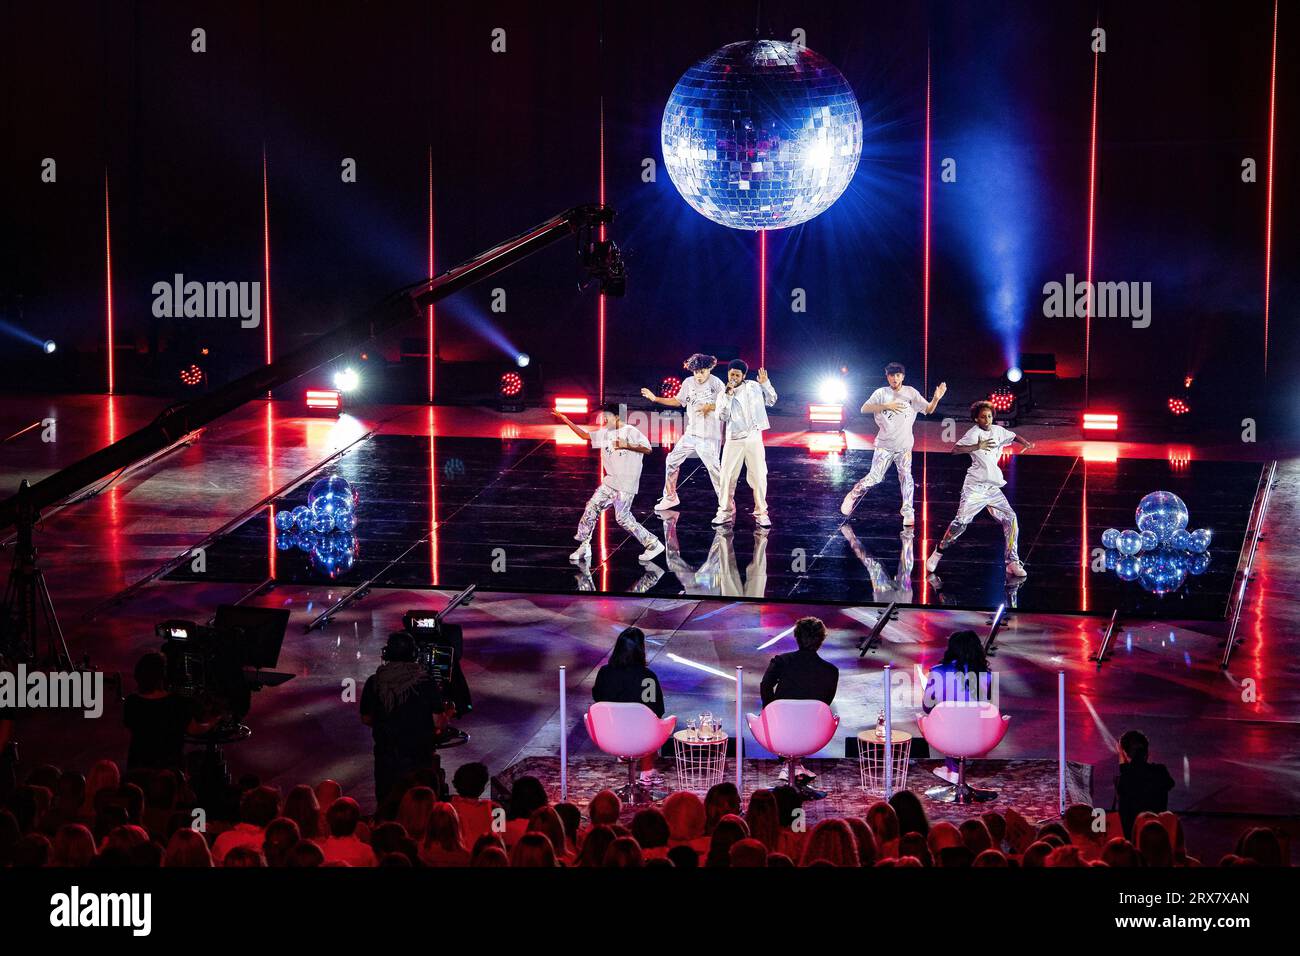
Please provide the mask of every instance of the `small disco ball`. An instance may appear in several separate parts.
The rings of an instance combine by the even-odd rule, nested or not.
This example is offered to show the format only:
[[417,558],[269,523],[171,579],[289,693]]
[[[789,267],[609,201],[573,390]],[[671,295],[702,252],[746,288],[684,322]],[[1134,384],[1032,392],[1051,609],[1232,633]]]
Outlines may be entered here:
[[275,546],[278,551],[288,551],[295,547],[296,535],[291,531],[282,531],[277,533],[275,540]]
[[1117,543],[1117,550],[1126,557],[1132,557],[1138,554],[1142,548],[1142,541],[1141,536],[1138,532],[1131,530],[1126,530],[1120,534]]
[[312,523],[312,530],[319,534],[326,534],[333,529],[335,521],[334,515],[320,511],[313,512]]
[[1190,533],[1190,541],[1189,550],[1196,554],[1202,554],[1208,551],[1212,538],[1212,530],[1203,528],[1194,531]]
[[1139,563],[1138,558],[1130,556],[1123,556],[1117,561],[1115,569],[1116,575],[1122,580],[1128,582],[1136,580],[1139,574]]
[[715,222],[735,229],[754,230],[786,228],[808,221],[828,209],[846,189],[859,163],[863,138],[862,114],[851,86],[835,66],[811,49],[791,42],[763,39],[728,44],[694,65],[681,77],[668,98],[661,125],[661,143],[665,166],[676,189],[695,210]]
[[1139,531],[1151,530],[1157,534],[1162,544],[1168,544],[1174,531],[1186,528],[1189,520],[1188,510],[1181,498],[1171,492],[1163,491],[1155,491],[1142,498],[1136,510],[1136,523]]
[[1120,558],[1119,552],[1112,548],[1107,548],[1104,553],[1104,570],[1114,571]]
[[1147,552],[1155,550],[1159,545],[1159,536],[1153,531],[1148,530],[1140,532],[1142,550]]
[[289,531],[293,529],[295,522],[295,518],[292,510],[280,510],[275,513],[274,523],[277,530],[283,532]]
[[338,513],[334,515],[334,526],[338,531],[348,533],[352,532],[356,526],[356,516],[352,511]]
[[1188,552],[1192,551],[1192,537],[1190,533],[1184,529],[1177,529],[1170,536],[1169,543],[1176,550]]
[[1208,553],[1202,552],[1192,554],[1188,560],[1188,573],[1192,575],[1199,575],[1208,570],[1211,562],[1211,557]]
[[1102,533],[1101,540],[1103,547],[1107,549],[1116,549],[1120,531],[1114,528],[1108,528]]
[[293,509],[291,513],[294,526],[300,531],[305,531],[311,527],[312,512],[306,505],[299,505]]

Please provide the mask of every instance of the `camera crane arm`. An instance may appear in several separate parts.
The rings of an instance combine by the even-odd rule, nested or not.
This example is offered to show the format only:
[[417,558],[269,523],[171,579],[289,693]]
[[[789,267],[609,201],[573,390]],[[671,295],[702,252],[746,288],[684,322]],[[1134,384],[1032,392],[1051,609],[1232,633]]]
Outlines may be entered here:
[[31,485],[24,480],[18,492],[0,502],[0,531],[14,524],[19,530],[17,553],[31,550],[31,528],[42,511],[94,482],[174,443],[177,439],[356,348],[405,321],[419,317],[427,306],[501,271],[568,236],[578,235],[581,264],[608,295],[621,294],[625,278],[620,252],[612,242],[597,239],[599,228],[612,221],[614,213],[611,207],[591,204],[572,207],[444,272],[391,293],[365,313],[284,356],[196,400],[167,408],[150,424]]

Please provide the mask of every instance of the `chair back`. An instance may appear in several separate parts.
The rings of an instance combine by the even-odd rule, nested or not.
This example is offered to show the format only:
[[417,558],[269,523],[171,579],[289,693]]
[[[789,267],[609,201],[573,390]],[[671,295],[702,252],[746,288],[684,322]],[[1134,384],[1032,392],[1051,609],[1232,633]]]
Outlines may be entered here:
[[750,729],[759,744],[774,754],[785,757],[802,757],[818,752],[833,739],[839,724],[839,719],[823,701],[784,699],[774,701],[767,705],[759,715],[746,715]]
[[590,738],[602,751],[618,757],[638,757],[658,751],[671,734],[675,726],[676,716],[657,717],[653,711],[643,704],[627,702],[598,702],[593,704],[584,716],[584,722]]
[[919,716],[918,723],[923,737],[940,752],[953,757],[980,757],[992,751],[1006,734],[1010,717],[1001,715],[997,707],[989,702],[967,702],[947,701],[939,703],[928,715]]

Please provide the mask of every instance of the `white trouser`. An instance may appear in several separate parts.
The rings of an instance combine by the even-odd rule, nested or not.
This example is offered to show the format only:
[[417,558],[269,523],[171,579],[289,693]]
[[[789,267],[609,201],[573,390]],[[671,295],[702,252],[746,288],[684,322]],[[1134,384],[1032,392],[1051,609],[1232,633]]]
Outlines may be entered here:
[[720,460],[720,442],[709,438],[691,435],[683,435],[667,454],[663,496],[667,500],[675,497],[680,469],[687,458],[693,455],[699,458],[704,465],[712,483],[716,496],[719,488],[721,467]]
[[619,492],[603,482],[596,490],[588,501],[574,537],[581,543],[590,539],[599,514],[606,508],[612,506],[618,524],[633,535],[643,547],[648,547],[657,541],[656,536],[635,520],[630,507],[635,495]]
[[876,448],[873,454],[871,466],[868,473],[854,485],[848,495],[850,505],[855,504],[867,490],[881,482],[884,478],[891,464],[896,468],[902,500],[901,515],[908,517],[913,515],[914,484],[911,468],[911,460],[912,450],[892,451],[880,448]]
[[721,462],[720,485],[718,491],[719,507],[718,516],[732,517],[735,511],[734,496],[742,467],[746,470],[747,483],[754,493],[754,516],[767,516],[766,490],[767,486],[767,470],[762,432],[754,429],[743,439],[728,439],[724,446]]
[[1001,525],[1005,538],[1005,558],[1008,563],[1019,561],[1018,550],[1018,519],[1000,486],[992,483],[967,479],[963,484],[956,516],[949,526],[939,546],[939,551],[945,551],[964,531],[981,510],[986,510]]

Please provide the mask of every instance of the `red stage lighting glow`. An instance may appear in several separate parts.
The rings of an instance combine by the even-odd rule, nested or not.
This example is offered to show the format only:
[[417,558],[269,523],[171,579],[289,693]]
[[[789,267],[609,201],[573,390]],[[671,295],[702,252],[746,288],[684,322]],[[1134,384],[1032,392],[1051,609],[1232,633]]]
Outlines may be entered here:
[[1268,363],[1271,275],[1271,254],[1274,166],[1275,111],[1276,95],[1276,63],[1278,20],[1278,4],[1275,0],[1272,47],[1269,119],[1268,158],[1266,209],[1265,265],[1263,360],[1264,379],[1267,379]]
[[523,387],[523,382],[521,376],[515,372],[506,372],[501,377],[499,385],[499,389],[501,396],[508,398],[518,397],[522,393]]
[[179,375],[183,384],[187,386],[195,386],[201,383],[203,379],[203,370],[196,364],[192,364],[187,368],[181,369]]
[[[434,274],[434,216],[433,193],[433,170],[432,151],[431,144],[428,148],[428,217],[428,251],[427,274],[431,278]],[[434,307],[431,303],[427,308],[428,375],[428,400],[431,405],[434,401],[435,385],[435,318]]]
[[988,400],[996,412],[1007,412],[1015,405],[1015,394],[1011,388],[1003,386],[999,386],[989,395]]
[[570,397],[560,396],[555,398],[553,407],[555,411],[570,415],[589,415],[589,400],[585,397]]
[[807,436],[807,447],[810,453],[817,454],[838,454],[847,451],[847,439],[841,431],[831,433],[812,433]]
[[[1088,290],[1092,290],[1095,228],[1096,158],[1097,134],[1098,92],[1100,50],[1094,52],[1094,70],[1092,90],[1091,125],[1089,163],[1088,210],[1086,278]],[[1087,297],[1085,320],[1084,365],[1083,372],[1085,393],[1084,398],[1084,406],[1089,405],[1091,321],[1093,313],[1093,295],[1091,291]]]
[[666,398],[676,397],[681,388],[682,380],[674,376],[668,376],[663,379],[660,388],[660,396]]
[[1168,455],[1168,460],[1172,469],[1176,471],[1182,471],[1186,469],[1191,459],[1191,449],[1186,447],[1169,448]]
[[759,367],[765,367],[766,331],[767,302],[766,289],[767,261],[767,247],[766,230],[759,229],[760,251],[759,282],[759,308],[760,330],[759,357]]
[[930,301],[930,234],[931,212],[931,78],[930,53],[927,49],[926,108],[924,190],[923,301],[923,391],[929,395],[928,360]]
[[1190,407],[1184,399],[1179,397],[1170,397],[1167,402],[1168,409],[1173,415],[1178,416],[1184,415],[1190,412]]
[[820,425],[831,425],[840,426],[843,422],[843,412],[844,408],[843,404],[821,403],[810,403],[808,407],[808,418],[810,423]]
[[270,282],[269,237],[269,200],[266,150],[263,144],[262,156],[263,166],[263,239],[264,269],[263,288],[264,292],[265,362],[269,365],[272,361],[271,291]]

